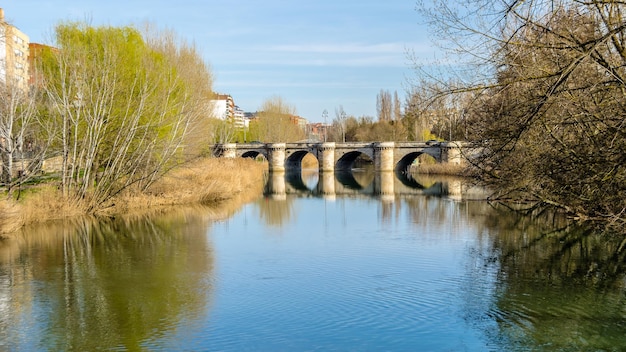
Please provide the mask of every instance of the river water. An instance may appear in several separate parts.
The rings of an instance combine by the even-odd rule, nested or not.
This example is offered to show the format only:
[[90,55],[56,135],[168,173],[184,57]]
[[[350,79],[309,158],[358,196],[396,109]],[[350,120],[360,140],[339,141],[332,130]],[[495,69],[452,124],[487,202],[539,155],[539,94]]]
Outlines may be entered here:
[[626,239],[571,225],[554,214],[535,214],[529,217],[473,199],[480,193],[462,181],[426,178],[400,179],[394,174],[347,174],[278,174],[269,176],[265,195],[214,220],[217,211],[203,208],[185,209],[138,218],[111,219],[97,222],[82,219],[36,228],[0,244],[0,350],[15,351],[498,351],[626,351]]

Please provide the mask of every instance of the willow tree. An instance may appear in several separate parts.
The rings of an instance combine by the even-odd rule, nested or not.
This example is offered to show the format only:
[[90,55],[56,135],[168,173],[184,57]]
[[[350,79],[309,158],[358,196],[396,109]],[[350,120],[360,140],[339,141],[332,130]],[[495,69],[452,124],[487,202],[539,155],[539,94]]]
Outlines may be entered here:
[[65,196],[83,201],[87,210],[94,211],[115,195],[132,185],[144,189],[184,157],[185,146],[192,136],[191,131],[201,126],[201,118],[205,116],[211,84],[211,75],[193,47],[185,44],[179,45],[171,35],[145,35],[131,27],[95,27],[80,23],[66,23],[56,27],[56,50],[51,51],[52,60],[43,60],[47,65],[42,68],[47,95],[59,121],[63,160],[62,189]]
[[[477,162],[485,172],[485,177],[498,187],[501,197],[525,198],[537,205],[556,206],[584,218],[598,218],[626,222],[626,126],[626,105],[623,100],[626,89],[626,6],[622,1],[602,0],[577,1],[543,0],[527,1],[513,0],[487,1],[480,0],[455,3],[436,1],[427,13],[448,47],[461,54],[455,62],[464,64],[448,68],[459,74],[453,84],[433,91],[433,96],[474,92],[474,96],[465,107],[470,119],[468,126],[470,136],[485,147],[485,154]],[[424,72],[423,78],[432,73]]]

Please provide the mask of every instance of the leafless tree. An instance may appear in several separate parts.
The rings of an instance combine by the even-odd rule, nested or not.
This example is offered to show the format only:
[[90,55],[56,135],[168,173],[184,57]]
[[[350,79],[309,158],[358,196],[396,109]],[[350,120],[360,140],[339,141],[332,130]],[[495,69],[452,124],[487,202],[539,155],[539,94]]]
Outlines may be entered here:
[[47,140],[40,139],[36,134],[38,129],[39,119],[36,101],[36,86],[31,90],[11,77],[7,77],[6,82],[0,82],[0,154],[2,162],[1,180],[8,192],[8,197],[13,197],[13,190],[31,178],[40,168],[46,148],[49,144]]
[[389,91],[383,90],[381,90],[377,96],[377,109],[378,117],[379,121],[390,121],[392,118],[393,103],[391,95]]
[[305,139],[305,131],[299,127],[295,107],[288,103],[281,96],[273,96],[264,101],[258,114],[258,118],[256,122],[257,126],[258,139],[268,142],[290,142]]
[[339,105],[339,106],[335,108],[335,120],[340,129],[341,133],[341,142],[346,142],[346,133],[348,117],[342,105]]
[[431,4],[421,3],[421,9],[431,20],[443,48],[455,53],[455,67],[446,66],[448,80],[437,76],[425,66],[419,70],[421,82],[439,87],[431,91],[430,97],[434,99],[462,93],[471,95],[464,103],[464,111],[468,117],[468,134],[485,148],[484,158],[476,161],[485,173],[483,177],[499,188],[499,197],[522,198],[533,202],[535,206],[549,205],[558,207],[582,218],[592,218],[626,222],[626,154],[622,152],[626,147],[626,106],[623,99],[626,82],[626,26],[624,19],[626,5],[622,1],[602,0],[578,1],[545,0],[525,1],[479,1],[456,2],[436,1]]
[[393,108],[393,121],[400,121],[402,117],[402,105],[398,96],[398,95],[397,91],[394,91]]

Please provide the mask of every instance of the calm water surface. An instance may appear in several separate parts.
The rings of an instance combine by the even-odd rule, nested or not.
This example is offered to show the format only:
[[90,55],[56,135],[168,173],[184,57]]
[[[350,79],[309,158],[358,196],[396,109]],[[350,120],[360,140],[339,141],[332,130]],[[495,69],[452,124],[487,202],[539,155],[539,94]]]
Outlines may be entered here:
[[167,350],[184,351],[535,351],[626,350],[626,263],[623,237],[604,235],[571,226],[549,213],[528,218],[469,199],[472,191],[455,180],[402,180],[386,175],[353,175],[316,176],[280,175],[270,178],[265,195],[216,222],[211,220],[214,210],[192,209],[138,219],[113,219],[96,223],[84,220],[36,229],[0,244],[0,350],[17,351]]

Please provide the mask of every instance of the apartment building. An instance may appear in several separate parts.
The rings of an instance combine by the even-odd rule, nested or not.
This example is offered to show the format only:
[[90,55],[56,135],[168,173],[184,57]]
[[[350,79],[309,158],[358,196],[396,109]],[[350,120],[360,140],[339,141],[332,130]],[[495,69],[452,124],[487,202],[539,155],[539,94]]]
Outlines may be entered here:
[[308,121],[304,118],[300,116],[294,115],[290,115],[289,117],[292,124],[297,125],[301,130],[306,132],[308,123]]
[[249,121],[245,116],[245,112],[239,106],[235,105],[233,119],[235,128],[248,128],[249,126]]
[[214,98],[211,101],[213,109],[212,117],[223,120],[231,119],[234,117],[235,107],[234,101],[231,95],[223,94],[216,94]]
[[6,22],[4,14],[4,10],[0,8],[0,82],[7,84],[15,84],[18,88],[26,89],[29,81],[29,65],[28,61],[29,53],[29,37],[14,26]]

